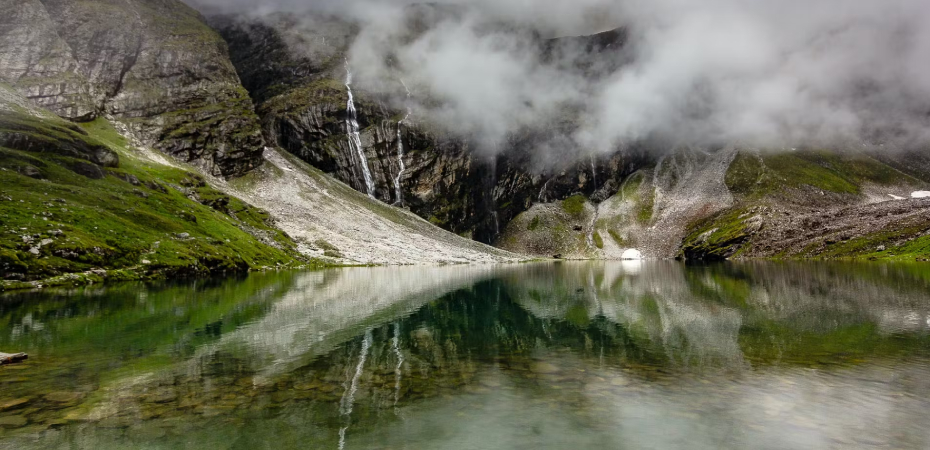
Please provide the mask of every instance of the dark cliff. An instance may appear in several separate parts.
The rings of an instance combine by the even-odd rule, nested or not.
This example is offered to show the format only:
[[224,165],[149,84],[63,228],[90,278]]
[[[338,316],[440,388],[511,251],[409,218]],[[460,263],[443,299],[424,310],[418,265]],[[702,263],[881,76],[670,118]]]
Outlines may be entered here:
[[[476,146],[474,136],[463,136],[437,125],[417,113],[409,117],[395,99],[403,97],[406,88],[396,80],[376,80],[389,87],[390,94],[366,92],[363,88],[353,87],[362,144],[375,187],[375,197],[386,203],[402,205],[433,223],[451,231],[487,243],[495,243],[503,226],[537,201],[554,201],[579,193],[603,199],[631,172],[642,157],[618,154],[608,157],[586,157],[562,163],[560,167],[535,170],[531,156],[537,146],[548,144],[560,134],[570,133],[571,123],[555,125],[556,130],[523,130],[510,137],[505,147],[491,156]],[[357,30],[350,24],[330,18],[306,19],[324,26],[307,27],[306,20],[299,21],[286,17],[268,17],[258,20],[216,16],[209,21],[228,42],[232,61],[257,105],[265,139],[363,192],[367,191],[357,155],[348,144],[346,118],[347,100],[345,56]],[[607,71],[610,67],[596,63],[596,54],[612,46],[622,47],[627,35],[620,29],[594,36],[539,41],[539,52],[551,56],[569,48],[582,49],[584,71]],[[399,138],[403,146],[403,172],[398,156]]]

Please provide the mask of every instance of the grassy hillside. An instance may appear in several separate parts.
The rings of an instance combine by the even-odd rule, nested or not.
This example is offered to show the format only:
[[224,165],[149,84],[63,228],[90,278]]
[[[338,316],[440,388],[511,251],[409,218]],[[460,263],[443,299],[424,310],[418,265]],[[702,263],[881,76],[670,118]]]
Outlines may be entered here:
[[267,213],[210,188],[199,174],[142,159],[105,119],[79,125],[51,118],[39,118],[14,110],[0,111],[0,281],[0,290],[23,286],[26,281],[44,280],[41,284],[65,284],[112,279],[130,279],[247,271],[254,268],[294,266],[313,262],[301,260],[293,240],[275,227]]
[[781,153],[740,152],[730,166],[725,179],[728,189],[739,198],[735,205],[712,216],[689,224],[690,233],[684,240],[680,256],[691,259],[722,259],[740,257],[919,260],[930,259],[930,201],[907,198],[910,191],[926,188],[926,183],[866,154],[855,152],[833,152],[819,149]]

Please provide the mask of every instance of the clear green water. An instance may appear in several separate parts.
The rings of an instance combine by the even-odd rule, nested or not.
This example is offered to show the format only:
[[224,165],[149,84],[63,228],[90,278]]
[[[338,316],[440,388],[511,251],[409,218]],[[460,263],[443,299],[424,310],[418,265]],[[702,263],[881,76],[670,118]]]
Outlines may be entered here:
[[420,268],[367,268],[257,275],[245,278],[158,285],[129,284],[0,296],[0,351],[27,351],[28,363],[0,368],[0,448],[381,449],[773,449],[930,449],[930,265],[748,263],[693,267],[670,262],[622,263],[616,262]]

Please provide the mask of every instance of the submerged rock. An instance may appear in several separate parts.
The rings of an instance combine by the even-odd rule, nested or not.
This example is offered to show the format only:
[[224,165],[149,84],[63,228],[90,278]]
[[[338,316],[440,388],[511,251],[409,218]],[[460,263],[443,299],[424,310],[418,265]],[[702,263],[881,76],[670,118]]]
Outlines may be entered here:
[[17,415],[15,416],[10,416],[0,417],[0,428],[19,428],[24,426],[29,422],[26,418],[22,416]]
[[45,395],[44,400],[55,403],[75,403],[83,398],[83,394],[79,392],[72,392],[61,391],[57,392],[53,392]]
[[22,407],[28,404],[32,399],[27,397],[25,398],[20,398],[12,400],[7,401],[3,403],[0,403],[0,411],[10,410]]

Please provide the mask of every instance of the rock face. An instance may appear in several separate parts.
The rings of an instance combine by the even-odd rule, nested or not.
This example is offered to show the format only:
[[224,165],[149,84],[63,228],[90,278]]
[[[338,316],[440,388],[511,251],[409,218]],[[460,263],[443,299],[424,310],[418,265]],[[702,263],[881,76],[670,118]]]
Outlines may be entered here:
[[100,0],[76,2],[71,0],[0,0],[0,9],[7,12],[0,19],[0,79],[40,106],[70,120],[83,122],[105,114],[123,122],[146,144],[218,176],[240,176],[260,164],[263,144],[260,128],[249,98],[229,60],[225,42],[205,24],[200,14],[177,0]]
[[[625,155],[569,161],[556,169],[534,170],[530,158],[535,146],[551,137],[552,131],[524,130],[510,139],[511,143],[493,157],[480,152],[469,139],[440,128],[416,112],[408,117],[402,106],[406,87],[396,80],[379,80],[393,95],[377,94],[352,85],[362,145],[375,187],[375,197],[384,202],[408,207],[412,212],[448,230],[485,243],[495,243],[508,222],[541,198],[556,200],[580,193],[605,200],[635,168],[634,159]],[[284,149],[362,192],[367,191],[357,152],[353,150],[347,137],[347,100],[345,55],[356,30],[351,25],[328,18],[313,18],[314,27],[281,16],[249,21],[219,16],[210,22],[229,43],[231,58],[256,103],[266,142]],[[592,52],[623,43],[625,32],[611,32],[596,36],[590,45]],[[568,45],[579,46],[578,37],[566,42],[552,42],[541,46],[541,52],[554,53]],[[398,154],[399,140],[403,147],[403,170]],[[591,62],[587,70],[601,70]]]
[[54,111],[64,117],[73,119],[92,118],[96,112],[92,102],[90,83],[79,72],[79,66],[66,42],[58,35],[56,25],[40,0],[1,0],[0,7],[5,12],[0,20],[0,79],[10,83],[26,96],[41,106]]

